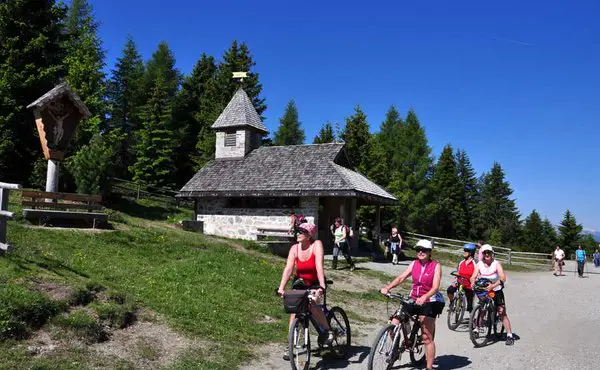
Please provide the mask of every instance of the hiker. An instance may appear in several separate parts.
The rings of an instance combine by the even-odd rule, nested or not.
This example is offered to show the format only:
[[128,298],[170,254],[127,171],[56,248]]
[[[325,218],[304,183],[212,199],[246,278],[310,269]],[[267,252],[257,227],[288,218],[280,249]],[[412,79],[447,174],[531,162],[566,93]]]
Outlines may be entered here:
[[585,249],[584,251],[580,245],[576,251],[576,257],[578,268],[578,276],[583,278],[583,274],[585,266],[586,258],[586,254]]
[[594,252],[593,256],[594,265],[597,269],[600,265],[600,254],[599,249],[596,249],[595,254]]
[[350,267],[350,271],[354,271],[355,266],[350,255],[350,247],[349,240],[352,236],[351,234],[351,230],[344,224],[342,219],[338,217],[335,220],[334,225],[332,225],[330,229],[335,238],[334,242],[333,257],[333,262],[332,266],[334,270],[337,269],[337,264],[338,258],[340,251],[344,256],[347,262]]
[[554,270],[554,276],[563,276],[562,269],[564,263],[563,261],[565,257],[565,253],[564,252],[560,247],[558,244],[553,254],[555,263]]
[[396,227],[393,227],[391,233],[391,234],[387,241],[388,241],[390,248],[390,252],[392,253],[393,257],[392,264],[395,265],[399,263],[399,257],[401,249],[402,241],[402,239]]

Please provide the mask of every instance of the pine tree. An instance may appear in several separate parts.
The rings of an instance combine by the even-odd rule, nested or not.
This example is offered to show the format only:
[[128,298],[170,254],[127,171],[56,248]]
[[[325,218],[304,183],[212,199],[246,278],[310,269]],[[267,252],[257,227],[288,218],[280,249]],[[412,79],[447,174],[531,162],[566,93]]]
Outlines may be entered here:
[[484,230],[477,222],[477,207],[479,200],[479,192],[476,175],[475,171],[472,166],[469,158],[467,154],[464,150],[457,150],[456,157],[458,175],[464,196],[463,197],[463,207],[466,219],[466,228],[468,231],[466,238],[479,239]]
[[96,134],[92,138],[88,144],[83,146],[76,154],[70,157],[67,162],[67,166],[73,175],[78,192],[84,194],[105,194],[108,189],[108,185],[113,174],[113,163],[114,157],[112,143],[106,142],[106,138],[102,135]]
[[355,113],[346,119],[346,125],[341,137],[345,144],[350,162],[353,167],[363,172],[366,172],[367,153],[369,152],[369,144],[370,136],[369,127],[366,116],[359,106],[356,106],[354,112]]
[[552,224],[548,218],[545,218],[543,222],[542,223],[543,230],[544,244],[550,246],[551,250],[555,248],[554,247],[557,243],[558,242],[558,238],[555,227]]
[[393,172],[400,171],[403,162],[403,158],[400,158],[401,148],[400,149],[401,144],[403,125],[404,124],[397,109],[392,104],[386,113],[385,119],[382,123],[379,131],[376,135],[383,151],[386,153],[386,162],[390,173]]
[[488,236],[492,229],[499,230],[503,238],[501,242],[514,245],[519,242],[520,225],[519,216],[514,200],[510,198],[513,192],[508,181],[505,180],[504,172],[500,164],[495,162],[490,172],[482,176],[481,199],[479,211],[481,214],[483,222],[486,226]]
[[25,107],[54,87],[64,75],[62,64],[65,53],[64,46],[64,35],[62,22],[65,16],[65,7],[55,4],[54,0],[12,0],[0,2],[0,173],[4,181],[27,184],[35,161],[41,154],[40,143],[36,133],[33,113]]
[[179,128],[177,132],[179,145],[175,150],[176,157],[175,162],[177,170],[175,178],[177,186],[181,186],[193,176],[198,155],[196,147],[200,133],[214,135],[210,128],[213,122],[211,113],[212,109],[206,104],[210,104],[207,86],[214,79],[217,68],[214,58],[203,53],[193,69],[191,74],[184,79],[181,89],[175,98],[173,108],[173,120],[178,122]]
[[454,154],[451,145],[446,145],[435,167],[431,180],[430,187],[436,207],[433,228],[437,235],[450,238],[467,238],[468,232],[466,218],[466,212],[464,208],[465,200],[465,196],[461,182],[458,173]]
[[102,48],[102,43],[97,33],[99,24],[95,21],[92,7],[87,0],[72,0],[67,17],[66,24],[68,39],[65,43],[67,54],[64,63],[67,73],[66,80],[82,99],[92,114],[90,118],[79,123],[71,147],[75,151],[89,142],[92,136],[104,129],[105,118],[107,110],[105,101],[106,89],[105,74],[103,70],[105,63],[105,52]]
[[326,122],[321,128],[318,135],[314,137],[313,142],[313,144],[335,143],[335,136],[332,125],[330,122]]
[[395,152],[398,170],[393,173],[389,188],[400,201],[397,223],[400,228],[424,232],[428,231],[430,220],[435,212],[435,206],[431,200],[431,196],[428,187],[433,165],[433,160],[424,129],[421,125],[414,110],[410,110],[406,118],[398,140],[399,144]]
[[580,239],[583,228],[581,224],[577,224],[575,217],[569,210],[567,210],[561,223],[558,229],[560,233],[559,242],[566,254],[569,255],[574,252],[577,248],[577,241]]
[[144,67],[142,59],[131,36],[127,40],[121,56],[117,61],[108,85],[107,95],[109,104],[111,108],[109,124],[109,130],[117,143],[115,159],[115,175],[120,178],[131,179],[128,169],[134,162],[135,131],[140,127],[139,118],[140,111],[144,103]]
[[290,100],[287,105],[284,114],[280,119],[280,124],[274,136],[274,145],[279,146],[304,144],[305,134],[298,117],[298,111],[294,100]]
[[526,219],[523,228],[522,237],[523,243],[527,251],[545,253],[551,253],[552,249],[553,249],[551,244],[547,244],[548,242],[545,236],[545,228],[538,212],[534,209]]
[[152,58],[146,63],[146,70],[144,78],[144,84],[146,91],[153,95],[153,90],[156,85],[156,81],[160,76],[166,89],[168,101],[171,101],[179,89],[182,78],[180,71],[175,66],[176,62],[174,54],[170,49],[166,41],[160,42],[156,51],[152,54]]
[[[217,71],[214,78],[207,83],[205,97],[203,101],[203,111],[206,118],[212,125],[234,95],[238,88],[242,87],[250,98],[257,112],[262,116],[267,107],[264,99],[261,95],[262,89],[262,85],[259,81],[259,75],[255,69],[255,63],[248,47],[245,43],[238,44],[234,39],[230,48],[223,53],[222,60],[218,65]],[[209,129],[202,129],[198,136],[198,141],[196,145],[197,155],[195,160],[197,169],[201,168],[210,160],[214,159],[215,143],[215,133]],[[241,82],[232,79],[232,73],[237,71],[248,72],[248,77]]]
[[173,159],[173,133],[171,129],[171,104],[169,97],[171,86],[164,79],[160,73],[156,79],[149,100],[142,110],[140,117],[142,122],[142,127],[138,132],[138,137],[136,147],[136,161],[130,170],[134,175],[133,179],[144,183],[152,187],[169,186],[173,184],[173,175],[174,170]]

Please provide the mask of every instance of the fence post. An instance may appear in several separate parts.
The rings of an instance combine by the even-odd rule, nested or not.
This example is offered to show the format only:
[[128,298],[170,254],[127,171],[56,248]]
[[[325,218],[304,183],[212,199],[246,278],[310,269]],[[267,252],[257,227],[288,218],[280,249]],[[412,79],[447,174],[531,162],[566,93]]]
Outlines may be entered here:
[[509,249],[507,252],[508,258],[508,264],[510,267],[511,263],[511,251],[513,250]]
[[136,200],[139,200],[140,194],[140,186],[141,185],[137,184],[137,193]]
[[[0,187],[0,211],[8,211],[8,206],[9,190]],[[6,227],[6,223],[7,217],[0,215],[0,244],[6,243],[6,234],[7,230]]]

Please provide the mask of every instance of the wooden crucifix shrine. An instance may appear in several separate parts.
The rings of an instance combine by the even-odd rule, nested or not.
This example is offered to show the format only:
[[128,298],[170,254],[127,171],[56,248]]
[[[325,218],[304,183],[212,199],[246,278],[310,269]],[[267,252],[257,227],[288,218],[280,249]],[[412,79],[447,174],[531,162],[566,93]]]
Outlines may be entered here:
[[6,236],[7,234],[7,220],[13,218],[13,213],[8,211],[9,190],[14,189],[20,189],[22,185],[16,184],[12,184],[0,182],[0,253],[10,250],[10,246],[7,242]]
[[91,114],[85,105],[76,93],[71,90],[68,85],[63,83],[57,86],[26,107],[33,109],[34,114],[42,148],[46,160],[48,160],[48,165],[46,187],[46,192],[56,192],[58,189],[59,161],[63,160],[71,140],[75,133],[77,125],[81,120],[89,118]]

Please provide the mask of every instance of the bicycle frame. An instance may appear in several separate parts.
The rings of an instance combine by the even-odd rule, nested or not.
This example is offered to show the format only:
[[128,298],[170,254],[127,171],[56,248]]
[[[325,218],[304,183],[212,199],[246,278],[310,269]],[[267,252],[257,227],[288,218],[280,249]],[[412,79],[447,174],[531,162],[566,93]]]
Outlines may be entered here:
[[[417,343],[415,339],[419,329],[420,329],[420,323],[417,315],[412,315],[408,312],[404,306],[408,303],[401,299],[399,308],[392,314],[390,318],[390,323],[394,319],[398,320],[399,322],[394,331],[394,343],[396,343],[396,337],[401,329],[404,339],[402,345],[399,344],[400,348],[404,350],[414,349]],[[407,329],[404,324],[407,319],[410,323],[410,333],[407,333]]]

